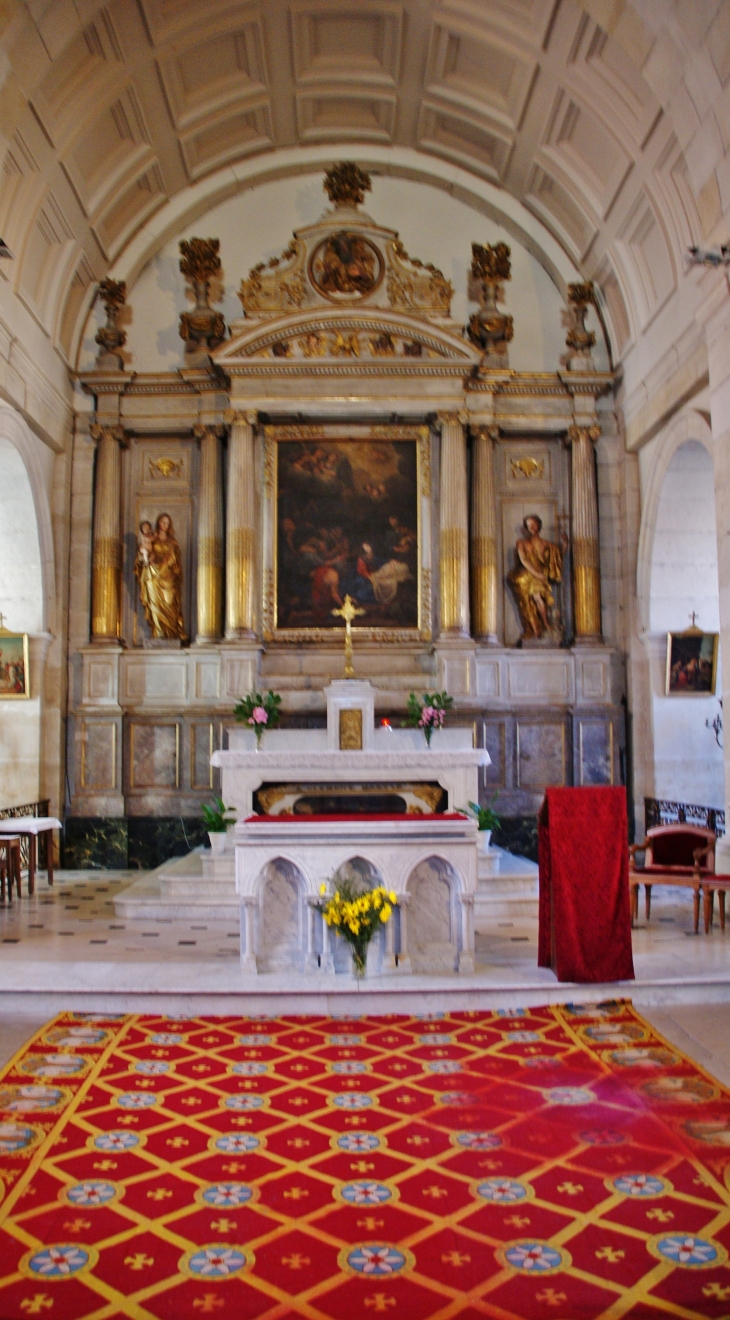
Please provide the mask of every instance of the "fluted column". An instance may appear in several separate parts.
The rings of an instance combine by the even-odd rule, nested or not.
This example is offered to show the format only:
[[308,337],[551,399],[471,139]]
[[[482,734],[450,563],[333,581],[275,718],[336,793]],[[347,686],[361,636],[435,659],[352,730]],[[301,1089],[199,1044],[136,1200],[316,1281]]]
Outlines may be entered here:
[[593,442],[601,434],[598,426],[570,426],[567,437],[572,451],[572,528],[571,543],[574,587],[574,618],[576,642],[600,641],[602,629],[601,614],[600,569],[598,513],[595,464]]
[[441,427],[441,504],[440,537],[441,633],[456,636],[469,636],[468,514],[466,442],[462,415],[457,413],[438,414]]
[[216,640],[221,637],[223,593],[223,515],[221,481],[220,445],[217,428],[200,426],[194,429],[200,443],[200,479],[198,504],[197,609],[197,643],[204,643]]
[[226,550],[226,637],[231,639],[255,637],[254,581],[255,563],[254,432],[256,413],[232,412],[225,417],[231,424],[228,449],[228,484]]
[[498,591],[497,539],[497,516],[493,452],[498,428],[479,426],[473,430],[472,469],[471,577],[472,587],[472,631],[475,638],[484,643],[497,645]]
[[93,424],[90,428],[90,434],[97,442],[95,481],[93,534],[91,636],[94,643],[118,642],[121,628],[121,578],[122,556],[121,521],[121,446],[125,439],[122,427]]

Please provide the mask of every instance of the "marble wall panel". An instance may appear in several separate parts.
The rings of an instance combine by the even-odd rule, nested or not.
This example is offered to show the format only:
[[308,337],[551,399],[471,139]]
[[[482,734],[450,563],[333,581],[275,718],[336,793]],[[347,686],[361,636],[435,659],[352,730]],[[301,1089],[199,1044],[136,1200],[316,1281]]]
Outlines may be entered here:
[[210,764],[210,758],[216,748],[215,727],[211,720],[204,723],[195,723],[190,726],[190,784],[193,789],[212,789],[214,784],[214,773],[213,768]]
[[543,722],[528,723],[520,721],[517,726],[517,782],[519,788],[538,793],[548,786],[562,786],[567,783],[566,732],[564,724]]
[[548,659],[544,655],[531,661],[521,658],[516,662],[508,664],[508,683],[510,696],[523,699],[555,698],[568,701],[570,694],[570,657],[558,655],[553,659]]
[[614,781],[614,728],[612,723],[604,720],[596,720],[580,719],[578,726],[578,782],[583,786],[600,785],[611,785]]
[[129,743],[130,747],[130,788],[176,788],[179,784],[179,753],[180,727],[177,723],[163,724],[145,724],[134,722],[130,725]]
[[480,733],[480,745],[486,748],[491,758],[490,764],[482,769],[480,776],[484,787],[493,791],[506,785],[507,781],[507,726],[504,720],[486,721],[482,722]]
[[107,791],[116,789],[117,729],[115,722],[89,722],[82,723],[81,782],[82,788],[94,791]]

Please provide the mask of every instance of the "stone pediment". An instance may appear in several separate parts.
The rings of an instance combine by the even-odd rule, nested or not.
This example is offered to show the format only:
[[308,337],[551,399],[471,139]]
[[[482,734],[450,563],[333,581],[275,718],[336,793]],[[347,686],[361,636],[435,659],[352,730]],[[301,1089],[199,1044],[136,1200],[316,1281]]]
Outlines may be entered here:
[[422,364],[459,365],[464,371],[479,363],[480,353],[453,328],[376,307],[368,306],[355,309],[321,308],[281,315],[243,329],[213,354],[214,360],[226,371],[245,365],[253,366],[261,360],[274,364],[286,375],[288,370],[316,369],[329,364],[348,364],[356,371],[358,363],[379,364],[384,369],[397,363],[416,369]]

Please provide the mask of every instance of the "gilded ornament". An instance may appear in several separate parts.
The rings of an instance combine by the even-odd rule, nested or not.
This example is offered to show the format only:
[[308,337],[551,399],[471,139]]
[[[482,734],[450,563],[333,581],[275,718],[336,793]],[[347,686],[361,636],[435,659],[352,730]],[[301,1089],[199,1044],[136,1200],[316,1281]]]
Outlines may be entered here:
[[514,478],[518,478],[521,476],[528,480],[534,478],[539,480],[543,478],[545,465],[544,460],[539,460],[532,457],[525,457],[520,459],[513,459],[510,461],[511,473]]
[[241,281],[239,295],[244,313],[255,315],[264,312],[291,310],[301,307],[306,293],[304,270],[305,244],[295,237],[280,257],[271,259],[268,263],[259,263],[250,270],[248,279]]
[[154,461],[150,461],[149,466],[149,474],[153,479],[157,473],[165,480],[171,477],[178,478],[181,473],[182,465],[181,461],[177,461],[169,457],[162,457]]
[[300,337],[298,341],[304,357],[308,358],[327,355],[328,349],[326,336],[322,332],[316,331],[312,331],[304,336]]
[[330,349],[332,356],[338,356],[359,357],[360,353],[359,340],[357,333],[345,334],[337,330],[331,338],[330,345]]
[[396,346],[391,334],[387,332],[383,332],[369,340],[371,351],[374,356],[394,356],[396,351]]
[[500,312],[496,304],[504,299],[503,282],[509,280],[511,273],[510,248],[500,241],[496,246],[472,244],[472,257],[471,276],[480,288],[480,309],[470,319],[465,332],[473,344],[484,352],[487,365],[507,365],[507,344],[512,340],[514,331],[512,317]]
[[356,207],[362,203],[366,192],[372,189],[370,174],[360,168],[353,162],[347,161],[338,163],[325,172],[323,187],[330,201],[338,208],[347,208]]
[[180,258],[180,270],[190,282],[195,299],[193,311],[181,313],[178,330],[186,346],[185,350],[189,365],[201,365],[208,360],[210,350],[219,346],[225,337],[226,327],[223,315],[210,307],[210,280],[220,277],[219,239],[204,239],[196,237],[189,241],[183,240],[179,242]]
[[395,238],[387,247],[389,270],[387,288],[389,303],[395,309],[411,311],[417,310],[449,316],[453,286],[432,263],[425,264],[418,259],[410,257],[399,238]]
[[585,318],[589,305],[595,305],[595,293],[593,283],[588,281],[568,285],[568,305],[569,327],[565,342],[568,348],[581,355],[588,356],[596,341],[595,333],[588,330],[585,325]]
[[362,235],[354,231],[342,230],[331,235],[316,246],[309,263],[309,272],[312,283],[317,292],[331,302],[349,302],[369,296],[379,285],[383,276],[384,266],[381,254],[377,247]]
[[119,352],[126,342],[126,332],[118,326],[118,316],[126,301],[126,281],[116,281],[107,278],[100,282],[98,293],[103,303],[107,318],[105,325],[99,328],[94,341],[101,347],[96,361],[97,367],[115,370],[122,370],[124,366],[123,360]]

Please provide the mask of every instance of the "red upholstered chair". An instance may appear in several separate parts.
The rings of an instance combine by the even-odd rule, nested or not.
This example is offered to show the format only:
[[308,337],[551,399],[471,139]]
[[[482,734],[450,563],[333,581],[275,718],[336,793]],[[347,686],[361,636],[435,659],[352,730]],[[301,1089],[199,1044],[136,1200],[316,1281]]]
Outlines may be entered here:
[[[687,887],[693,890],[695,933],[699,928],[699,899],[703,879],[714,874],[716,836],[712,830],[686,824],[657,826],[649,830],[644,840],[630,847],[630,871],[629,878],[632,900],[632,921],[638,915],[638,891],[641,884],[645,885],[645,903],[646,919],[650,919],[651,889],[653,884]],[[645,852],[644,864],[640,867],[636,862],[636,853]]]

